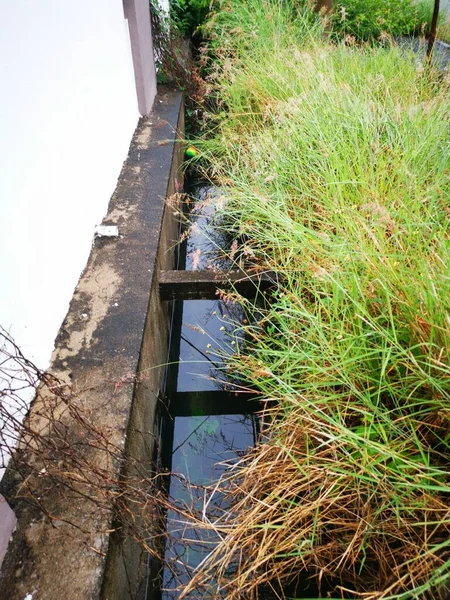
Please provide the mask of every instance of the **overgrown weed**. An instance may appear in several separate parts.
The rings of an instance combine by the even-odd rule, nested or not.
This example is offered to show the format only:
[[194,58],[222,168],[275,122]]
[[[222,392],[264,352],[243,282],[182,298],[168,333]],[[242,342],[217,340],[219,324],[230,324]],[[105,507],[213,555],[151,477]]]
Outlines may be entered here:
[[[203,159],[209,161],[211,175],[227,189],[226,219],[251,249],[254,263],[278,274],[281,284],[258,332],[249,325],[249,344],[229,361],[229,369],[240,374],[270,402],[263,418],[267,425],[261,443],[234,468],[224,484],[234,501],[233,514],[214,524],[223,539],[184,593],[218,578],[227,598],[257,598],[262,586],[283,587],[300,575],[313,579],[324,594],[331,587],[339,597],[388,598],[448,598],[450,581],[449,497],[450,419],[449,137],[449,80],[395,45],[381,48],[329,44],[312,14],[297,12],[294,2],[228,0],[209,25],[216,52],[210,79],[223,110],[213,118],[213,133],[202,145]],[[229,564],[238,565],[231,575]]]
[[[341,40],[348,34],[357,40],[376,41],[383,35],[398,36],[408,36],[429,35],[432,17],[434,0],[335,0],[331,19],[333,31]],[[446,20],[443,12],[440,17],[441,24]]]

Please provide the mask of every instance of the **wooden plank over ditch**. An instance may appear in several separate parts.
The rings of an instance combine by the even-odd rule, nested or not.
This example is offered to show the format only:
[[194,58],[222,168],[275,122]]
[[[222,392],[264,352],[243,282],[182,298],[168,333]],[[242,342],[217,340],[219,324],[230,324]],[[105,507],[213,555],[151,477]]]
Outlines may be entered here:
[[276,286],[277,277],[273,272],[249,273],[237,269],[225,272],[208,270],[196,271],[187,271],[183,270],[163,271],[160,274],[159,284],[160,296],[162,300],[179,300],[216,299],[220,290],[235,290],[244,297],[253,297],[260,292]]
[[169,407],[171,417],[176,417],[216,415],[225,415],[248,414],[253,413],[260,409],[259,395],[256,393],[246,393],[238,391],[218,390],[177,392],[172,395]]

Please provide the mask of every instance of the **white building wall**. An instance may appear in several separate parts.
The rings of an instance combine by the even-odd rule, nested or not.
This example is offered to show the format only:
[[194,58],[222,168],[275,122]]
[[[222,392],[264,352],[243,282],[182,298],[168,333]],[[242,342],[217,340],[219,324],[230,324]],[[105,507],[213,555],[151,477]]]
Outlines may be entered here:
[[138,119],[138,113],[129,37],[121,0],[0,0],[0,209],[0,324],[11,331],[25,353],[44,368],[48,363],[56,334],[64,317],[75,286],[89,254],[94,225],[100,222],[105,213]]
[[170,7],[169,6],[169,0],[159,0],[159,4],[161,8],[165,13],[169,14]]

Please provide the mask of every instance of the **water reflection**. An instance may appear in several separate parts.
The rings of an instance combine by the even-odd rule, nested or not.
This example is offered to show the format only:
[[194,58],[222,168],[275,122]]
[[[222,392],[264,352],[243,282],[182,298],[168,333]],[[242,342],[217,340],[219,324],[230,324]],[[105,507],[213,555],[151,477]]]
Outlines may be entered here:
[[[174,423],[174,435],[172,459],[172,474],[170,489],[170,498],[181,511],[170,510],[168,515],[167,524],[166,568],[164,574],[163,593],[162,598],[166,600],[178,598],[177,586],[186,584],[190,579],[194,570],[213,548],[219,539],[213,528],[214,522],[221,517],[228,508],[226,501],[221,493],[214,489],[215,484],[226,471],[228,463],[238,459],[246,449],[254,445],[256,433],[255,423],[252,415],[217,415],[182,417],[176,417]],[[192,514],[194,518],[201,519],[205,526],[193,528],[189,520],[184,517],[186,513]],[[194,592],[187,597],[192,598],[205,597],[205,593]]]
[[[243,342],[236,330],[236,325],[243,319],[243,309],[238,305],[218,300],[176,302],[174,311],[171,368],[168,374],[167,389],[169,413],[163,424],[163,465],[171,474],[168,492],[174,508],[167,513],[167,533],[162,595],[162,600],[170,600],[180,597],[177,589],[189,583],[194,570],[219,541],[212,524],[228,510],[225,497],[214,488],[226,469],[256,442],[257,424],[251,412],[253,405],[246,396],[225,392],[231,386],[222,371],[224,358],[234,352]],[[224,271],[232,266],[221,250],[228,242],[216,227],[216,209],[221,200],[215,188],[204,186],[195,189],[196,199],[187,218],[188,224],[182,236],[184,242],[180,254],[180,267],[190,270],[219,268]],[[203,591],[190,593],[189,598],[208,598]],[[203,522],[203,527],[193,527],[190,516]],[[219,598],[215,592],[210,598]]]
[[240,307],[234,305],[230,306],[221,301],[201,300],[183,301],[181,333],[179,356],[177,391],[192,391],[220,389],[225,381],[221,368],[224,357],[233,353],[241,341],[236,331],[236,324],[242,311]]
[[[175,324],[180,330],[179,345],[172,360],[179,361],[176,386],[177,391],[195,391],[220,389],[225,380],[220,369],[224,356],[231,354],[241,342],[236,332],[236,324],[242,321],[244,316],[242,307],[231,302],[219,300],[194,300],[177,303]],[[214,269],[227,270],[233,266],[222,250],[227,244],[223,230],[217,227],[217,210],[224,201],[215,187],[209,186],[199,186],[193,189],[192,200],[186,219],[185,228],[181,235],[184,240],[180,256],[180,268],[187,270],[207,270]]]

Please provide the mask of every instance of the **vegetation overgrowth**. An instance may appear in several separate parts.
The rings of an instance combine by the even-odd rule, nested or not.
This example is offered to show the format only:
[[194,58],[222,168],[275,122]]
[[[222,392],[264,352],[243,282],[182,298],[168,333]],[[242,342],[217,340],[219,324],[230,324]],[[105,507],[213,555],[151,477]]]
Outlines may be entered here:
[[171,26],[162,12],[157,2],[151,3],[150,8],[153,43],[157,59],[158,79],[159,83],[173,82],[183,91],[187,115],[186,134],[196,130],[196,123],[194,119],[190,118],[203,104],[205,96],[205,83],[201,76],[190,51],[189,43],[185,39],[175,23]]
[[223,540],[197,571],[183,597],[195,586],[216,597],[253,599],[269,589],[281,596],[285,588],[293,598],[310,583],[319,595],[330,592],[333,597],[375,599],[449,598],[450,592],[450,401],[449,78],[398,47],[359,47],[330,43],[312,13],[300,11],[295,0],[225,0],[208,25],[212,54],[209,80],[219,108],[201,148],[200,159],[228,197],[223,217],[248,265],[277,273],[278,288],[258,323],[239,324],[239,337],[245,332],[248,343],[228,359],[227,368],[260,392],[265,404],[262,441],[232,469],[223,485],[229,494],[232,510],[213,524]]
[[203,25],[208,14],[211,2],[210,0],[171,0],[170,5],[170,15],[173,23],[181,34],[186,37],[193,35],[199,27]]
[[[335,0],[333,12],[331,19],[333,32],[342,38],[347,35],[351,36],[358,40],[377,40],[382,36],[388,35],[393,36],[410,36],[425,35],[429,33],[433,10],[434,0]],[[442,14],[440,21],[443,23],[445,19]]]

